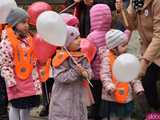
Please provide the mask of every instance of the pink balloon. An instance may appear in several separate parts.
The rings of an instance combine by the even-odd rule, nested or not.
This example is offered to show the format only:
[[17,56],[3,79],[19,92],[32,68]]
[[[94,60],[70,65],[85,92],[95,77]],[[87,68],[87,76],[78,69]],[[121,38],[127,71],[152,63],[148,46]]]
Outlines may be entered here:
[[47,43],[37,34],[33,37],[33,49],[34,53],[36,56],[38,60],[41,64],[46,63],[48,59],[52,57],[56,51],[56,47]]
[[81,44],[80,45],[81,49],[81,53],[82,51],[87,58],[89,62],[92,62],[93,59],[96,53],[97,48],[96,50],[96,45],[88,40],[86,39],[81,39]]
[[36,24],[37,19],[39,15],[43,12],[52,10],[52,6],[45,2],[37,1],[39,2],[36,2],[30,5],[27,11],[30,17],[29,22],[31,25],[35,26]]

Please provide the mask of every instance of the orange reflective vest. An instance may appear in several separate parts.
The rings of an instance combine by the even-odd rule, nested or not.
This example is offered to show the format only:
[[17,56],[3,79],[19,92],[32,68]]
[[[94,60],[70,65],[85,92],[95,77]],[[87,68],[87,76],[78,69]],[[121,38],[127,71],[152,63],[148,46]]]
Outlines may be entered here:
[[29,42],[28,41],[29,46],[28,48],[22,47],[21,44],[20,40],[18,39],[13,30],[11,27],[7,27],[7,31],[8,39],[11,43],[13,49],[13,53],[15,66],[15,72],[18,78],[20,78],[22,80],[26,80],[30,75],[32,72],[34,62],[35,64],[36,59],[34,55],[33,56],[32,42],[32,38],[31,36],[27,36],[29,37],[27,38]]
[[[65,60],[69,58],[69,54],[64,50],[57,50],[56,54],[52,61],[52,65],[55,67],[57,67],[61,65]],[[77,56],[77,58],[80,57],[84,56],[83,53],[79,52],[70,52],[71,55],[76,58]]]
[[[112,72],[112,81],[116,86],[116,89],[114,93],[115,98],[116,102],[121,103],[125,103],[128,98],[129,92],[129,83],[126,83],[118,82],[115,78]],[[111,52],[109,52],[109,58],[110,62],[109,60],[110,64],[110,70],[112,71],[112,67],[116,58],[116,56]]]
[[[70,57],[68,53],[66,51],[62,50],[57,50],[56,54],[52,61],[53,68],[54,66],[55,68],[60,66],[62,64],[64,64],[62,63]],[[79,58],[84,56],[85,57],[83,53],[79,51],[75,52],[70,52],[71,55],[75,58]],[[84,88],[85,88],[89,91],[87,92],[90,92],[89,82],[88,84],[87,80],[84,80],[82,84]],[[93,97],[92,99],[93,96],[89,93],[87,93],[92,100],[93,102]]]

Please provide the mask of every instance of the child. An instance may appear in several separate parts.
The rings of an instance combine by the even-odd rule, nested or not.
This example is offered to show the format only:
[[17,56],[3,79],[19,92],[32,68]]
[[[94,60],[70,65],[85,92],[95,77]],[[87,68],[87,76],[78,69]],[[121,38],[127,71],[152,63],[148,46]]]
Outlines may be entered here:
[[95,5],[91,8],[90,13],[91,31],[91,32],[87,37],[87,39],[95,44],[97,48],[97,54],[96,54],[94,59],[92,63],[91,63],[94,75],[94,77],[91,81],[94,87],[93,88],[91,87],[92,92],[95,102],[95,104],[94,105],[90,107],[89,112],[89,118],[93,118],[95,120],[100,120],[100,118],[98,114],[101,99],[101,95],[102,85],[100,79],[100,74],[99,76],[100,68],[100,59],[98,49],[106,45],[105,38],[105,33],[111,29],[111,24],[112,20],[111,11],[109,7],[107,5],[103,4],[99,4]]
[[112,71],[112,67],[115,59],[120,55],[126,52],[128,44],[128,37],[122,32],[121,31],[112,29],[106,33],[106,41],[107,47],[104,47],[100,48],[101,59],[101,66],[100,70],[101,80],[103,85],[102,92],[102,98],[100,114],[103,119],[101,120],[130,120],[131,118],[131,114],[134,108],[133,101],[133,94],[140,95],[142,95],[144,91],[140,81],[138,80],[132,80],[131,82],[127,83],[122,83],[117,81],[113,75]]
[[30,109],[34,107],[39,105],[40,101],[40,96],[38,96],[42,93],[41,89],[41,85],[39,80],[39,76],[37,70],[38,69],[37,65],[37,61],[34,55],[33,56],[32,42],[32,38],[29,34],[28,25],[28,20],[29,16],[28,15],[23,9],[19,8],[16,8],[12,9],[8,16],[6,22],[7,20],[8,25],[5,29],[2,34],[2,41],[0,44],[0,53],[1,57],[0,61],[1,73],[4,78],[6,82],[7,88],[8,98],[11,105],[9,113],[9,119],[12,120],[32,120],[29,116]]
[[75,60],[77,61],[78,65],[75,64],[70,56],[63,50],[57,51],[55,58],[53,59],[54,73],[54,78],[55,80],[52,91],[50,107],[49,116],[49,120],[88,120],[87,117],[87,109],[85,104],[84,103],[83,98],[84,92],[82,84],[84,79],[86,78],[90,79],[91,77],[91,69],[89,64],[87,60],[84,56],[80,51],[80,40],[79,36],[80,34],[77,28],[71,27],[73,26],[68,26],[68,36],[66,44],[66,47],[72,55]]

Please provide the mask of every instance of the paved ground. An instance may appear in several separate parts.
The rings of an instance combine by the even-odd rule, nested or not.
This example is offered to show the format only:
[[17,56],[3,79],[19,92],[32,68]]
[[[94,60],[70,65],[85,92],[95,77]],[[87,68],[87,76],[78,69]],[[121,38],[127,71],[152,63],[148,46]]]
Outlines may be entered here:
[[48,118],[46,117],[32,117],[32,120],[48,120]]

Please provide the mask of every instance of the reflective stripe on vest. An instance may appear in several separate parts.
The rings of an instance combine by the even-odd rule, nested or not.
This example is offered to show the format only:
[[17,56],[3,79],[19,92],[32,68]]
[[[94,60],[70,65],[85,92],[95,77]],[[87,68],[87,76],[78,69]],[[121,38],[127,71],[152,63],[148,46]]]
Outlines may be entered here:
[[[57,49],[56,54],[52,61],[52,65],[55,67],[59,67],[65,60],[69,58],[69,54],[64,50],[58,50]],[[77,51],[78,52],[70,52],[70,53],[73,57],[78,58],[83,56],[85,55],[81,52]]]
[[[125,103],[127,101],[129,93],[129,83],[126,83],[118,82],[115,78],[112,72],[112,82],[116,85],[116,89],[114,94],[116,102],[121,103]],[[112,71],[112,67],[116,58],[116,57],[110,50],[109,54],[110,66],[111,73]]]

